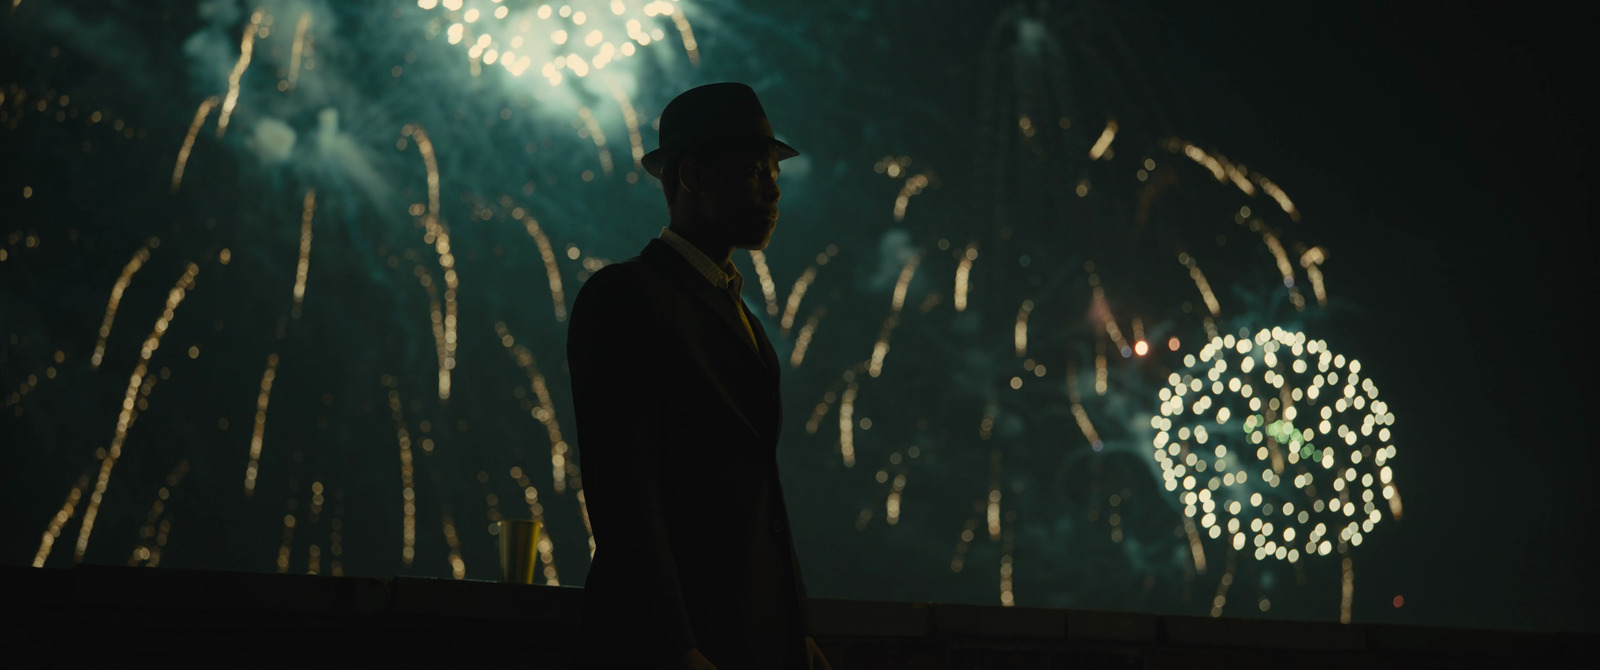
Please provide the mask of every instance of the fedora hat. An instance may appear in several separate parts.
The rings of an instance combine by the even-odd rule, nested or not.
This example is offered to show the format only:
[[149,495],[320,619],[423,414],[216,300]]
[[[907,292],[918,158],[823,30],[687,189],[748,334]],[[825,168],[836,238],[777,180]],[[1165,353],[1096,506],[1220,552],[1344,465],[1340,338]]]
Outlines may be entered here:
[[662,113],[659,126],[659,148],[644,155],[641,162],[650,175],[660,178],[662,168],[693,149],[755,143],[777,147],[779,161],[796,156],[800,153],[783,142],[776,140],[770,123],[754,90],[742,83],[726,82],[703,85],[684,92],[673,99]]

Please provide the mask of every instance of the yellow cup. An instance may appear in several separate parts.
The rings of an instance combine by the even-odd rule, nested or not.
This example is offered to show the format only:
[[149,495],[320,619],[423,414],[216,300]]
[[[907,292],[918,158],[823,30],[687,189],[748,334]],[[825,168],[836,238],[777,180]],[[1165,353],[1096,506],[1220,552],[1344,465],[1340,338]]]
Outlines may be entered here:
[[518,519],[496,521],[498,529],[497,535],[503,582],[518,584],[533,584],[538,555],[538,541],[541,525],[539,521]]

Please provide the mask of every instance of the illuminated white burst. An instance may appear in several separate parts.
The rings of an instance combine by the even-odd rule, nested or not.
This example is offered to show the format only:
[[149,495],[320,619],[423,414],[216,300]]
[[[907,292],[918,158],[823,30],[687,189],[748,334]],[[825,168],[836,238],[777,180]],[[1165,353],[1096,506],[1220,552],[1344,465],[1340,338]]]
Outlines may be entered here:
[[497,0],[417,0],[419,9],[441,12],[443,34],[448,43],[464,47],[475,71],[485,66],[497,66],[517,78],[529,73],[542,77],[551,86],[559,86],[570,78],[599,77],[609,69],[615,70],[641,53],[641,48],[668,40],[668,34],[675,34],[690,62],[698,64],[698,47],[682,4],[675,1],[570,0],[561,4],[521,5],[516,10]]
[[1396,417],[1358,361],[1332,352],[1324,341],[1308,339],[1304,333],[1275,329],[1214,338],[1195,354],[1189,354],[1159,394],[1160,410],[1149,421],[1156,432],[1152,452],[1162,471],[1166,490],[1176,493],[1187,520],[1197,520],[1201,534],[1261,560],[1274,559],[1295,562],[1309,555],[1325,556],[1361,544],[1386,514],[1398,520],[1403,512],[1392,466],[1396,453],[1392,432]]

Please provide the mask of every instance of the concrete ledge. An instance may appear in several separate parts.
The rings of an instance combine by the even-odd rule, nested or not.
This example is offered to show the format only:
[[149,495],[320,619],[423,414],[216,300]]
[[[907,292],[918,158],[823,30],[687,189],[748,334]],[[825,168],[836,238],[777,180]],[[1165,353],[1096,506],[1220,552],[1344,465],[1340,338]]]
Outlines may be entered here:
[[942,636],[968,636],[1005,639],[1065,640],[1067,629],[1066,611],[1037,608],[982,606],[940,603],[932,606],[935,633]]
[[[481,619],[511,619],[536,624],[577,624],[581,614],[582,589],[577,587],[554,587],[541,585],[519,586],[479,580],[450,580],[427,578],[397,577],[388,581],[389,610],[395,614],[413,616],[456,616]],[[463,603],[472,603],[470,608],[463,607]]]
[[[81,606],[126,609],[231,612],[243,609],[267,613],[372,614],[385,610],[389,599],[387,586],[380,580],[368,578],[347,578],[304,575],[271,575],[269,579],[240,579],[237,573],[205,571],[139,569],[135,568],[84,565],[73,569],[62,578],[68,583],[67,591],[70,602]],[[7,574],[6,583],[20,581]]]
[[[404,577],[388,579],[87,566],[66,570],[0,566],[0,665],[30,667],[26,660],[78,667],[124,664],[132,657],[184,665],[267,667],[340,664],[415,666],[509,665],[544,668],[571,668],[583,594],[581,587],[510,586],[493,582]],[[818,598],[810,602],[814,634],[836,670],[1065,668],[1415,668],[1576,667],[1600,639],[1592,633],[1541,633],[1198,617],[942,603],[856,601]]]
[[930,635],[934,632],[931,609],[928,603],[910,603],[812,598],[809,603],[814,635],[862,635],[880,637],[921,637]]
[[1160,638],[1160,617],[1152,614],[1117,612],[1067,610],[1066,615],[1066,632],[1068,640],[1143,643],[1156,643]]
[[1176,645],[1203,647],[1242,647],[1299,650],[1362,650],[1366,648],[1365,627],[1322,622],[1297,622],[1272,620],[1184,617],[1167,617],[1165,621],[1166,641]]

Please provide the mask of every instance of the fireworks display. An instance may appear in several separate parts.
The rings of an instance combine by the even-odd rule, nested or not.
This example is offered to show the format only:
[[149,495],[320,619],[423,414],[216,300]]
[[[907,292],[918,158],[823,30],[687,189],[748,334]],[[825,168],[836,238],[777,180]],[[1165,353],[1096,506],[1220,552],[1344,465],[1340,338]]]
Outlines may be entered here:
[[[1155,459],[1160,463],[1165,489],[1176,493],[1186,519],[1199,519],[1202,534],[1260,560],[1286,560],[1291,563],[1360,545],[1384,517],[1380,504],[1394,520],[1402,517],[1401,500],[1390,463],[1398,453],[1390,438],[1395,419],[1370,378],[1363,377],[1361,362],[1331,352],[1325,342],[1278,329],[1215,338],[1194,354],[1185,355],[1183,372],[1173,372],[1160,392],[1160,414],[1151,418]],[[1341,605],[1341,621],[1351,619],[1347,589]],[[1347,557],[1342,568],[1348,576],[1352,568]],[[1196,565],[1205,563],[1196,544]]]
[[[0,83],[0,125],[23,172],[4,178],[9,215],[0,252],[5,440],[42,448],[6,451],[5,470],[50,488],[18,508],[3,529],[40,567],[92,562],[288,572],[494,578],[494,521],[527,515],[542,522],[541,571],[549,584],[580,583],[596,543],[589,529],[564,361],[566,318],[578,286],[603,265],[634,255],[666,222],[659,187],[639,166],[665,102],[695,83],[740,79],[757,88],[780,136],[804,154],[784,164],[784,219],[767,251],[736,254],[751,305],[786,365],[785,486],[811,593],[1049,606],[1088,605],[1222,615],[1228,594],[1276,595],[1279,611],[1349,620],[1354,590],[1350,547],[1381,540],[1400,516],[1394,415],[1361,364],[1302,334],[1333,329],[1345,307],[1328,250],[1285,189],[1260,172],[1186,137],[1148,87],[1137,56],[1093,3],[1000,3],[969,18],[978,29],[845,21],[852,4],[775,3],[762,11],[730,2],[425,0],[377,9],[310,0],[200,1],[165,10],[16,2],[3,21],[10,55],[33,66]],[[945,86],[926,58],[962,58],[961,84],[979,93],[972,110],[936,114]],[[857,56],[878,38],[926,56],[878,67]],[[958,31],[969,53],[954,57],[933,46]],[[823,96],[840,79],[870,94]],[[94,25],[120,26],[115,40],[91,40]]]

